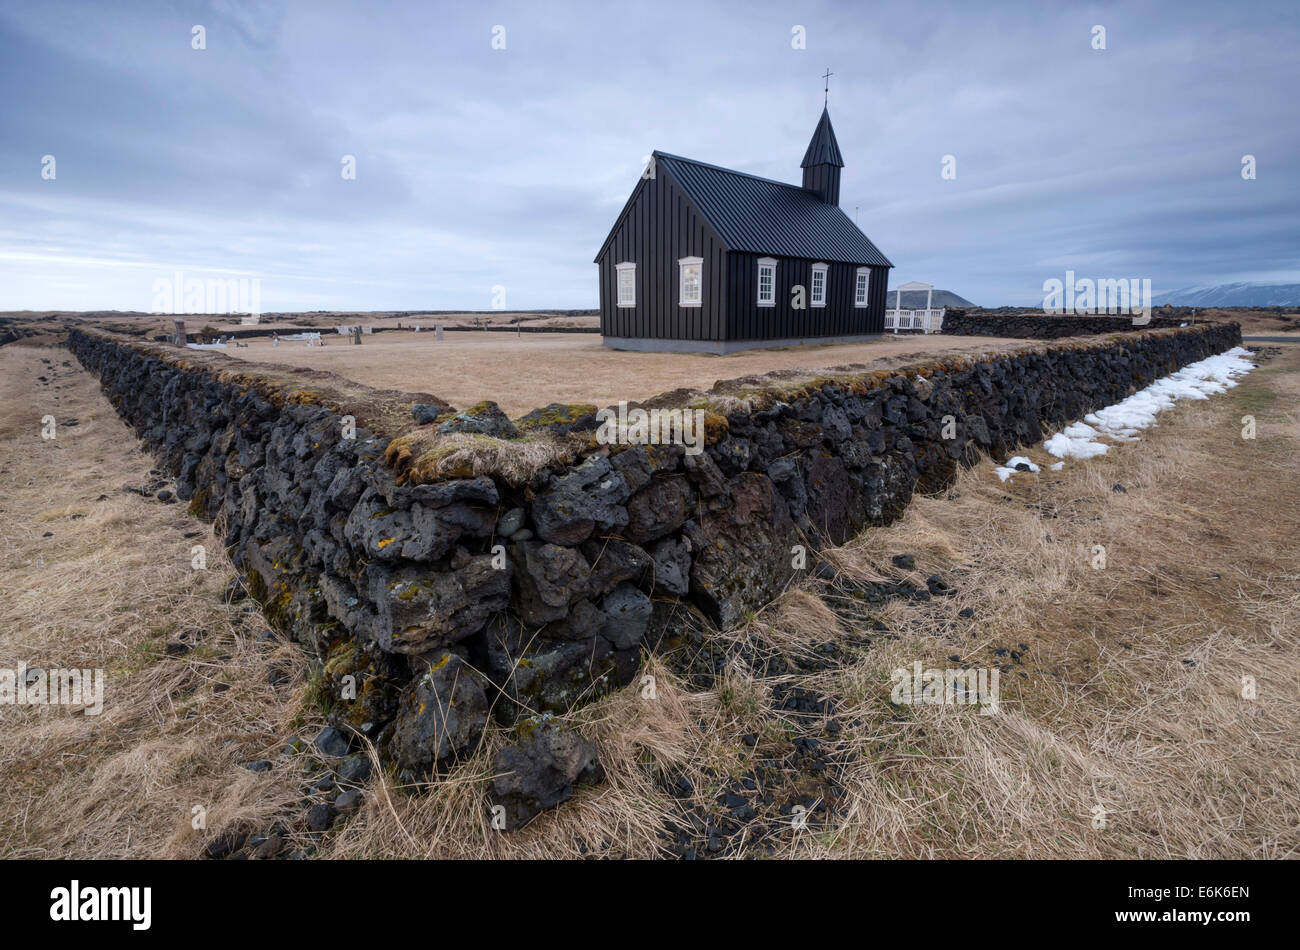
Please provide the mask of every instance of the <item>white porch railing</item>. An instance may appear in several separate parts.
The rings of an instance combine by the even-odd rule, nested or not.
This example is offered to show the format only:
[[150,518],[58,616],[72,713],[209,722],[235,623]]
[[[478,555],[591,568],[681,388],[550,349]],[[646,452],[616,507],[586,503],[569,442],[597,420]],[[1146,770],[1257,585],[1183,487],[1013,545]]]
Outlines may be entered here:
[[896,333],[900,331],[920,331],[924,333],[941,332],[945,308],[939,309],[890,309],[885,312],[884,330]]

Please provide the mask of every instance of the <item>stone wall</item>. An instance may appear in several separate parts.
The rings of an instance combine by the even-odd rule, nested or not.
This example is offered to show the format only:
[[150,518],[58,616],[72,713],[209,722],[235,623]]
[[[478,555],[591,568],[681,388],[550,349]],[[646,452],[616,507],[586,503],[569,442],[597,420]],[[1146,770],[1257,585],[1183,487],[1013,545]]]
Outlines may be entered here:
[[996,314],[972,313],[960,310],[948,310],[945,314],[941,333],[953,335],[995,336],[1010,338],[1041,339],[1058,339],[1068,337],[1177,327],[1187,321],[1176,317],[1152,316],[1150,324],[1145,327],[1133,327],[1132,316],[1082,316],[1070,315],[1052,316],[1039,313],[1009,314]]
[[[333,723],[372,737],[401,772],[416,777],[475,746],[491,714],[506,722],[587,700],[632,679],[643,651],[680,629],[681,612],[701,612],[718,625],[732,625],[776,596],[794,576],[791,546],[833,544],[899,516],[915,491],[938,491],[983,451],[999,457],[1044,437],[1043,427],[1071,422],[1184,365],[1239,343],[1237,325],[1208,325],[1049,346],[1030,344],[1021,352],[976,361],[954,358],[883,371],[689,394],[708,410],[706,449],[692,456],[680,446],[598,445],[595,414],[552,406],[513,423],[488,411],[460,413],[425,396],[347,388],[367,410],[354,434],[348,430],[347,408],[311,370],[270,379],[273,368],[99,333],[73,331],[68,345],[175,479],[193,514],[213,520],[267,618],[319,655]],[[422,480],[399,461],[412,434],[473,430],[485,445],[509,448],[529,420],[551,423],[549,463],[523,476],[468,472]],[[956,421],[956,438],[942,438],[946,416]]]

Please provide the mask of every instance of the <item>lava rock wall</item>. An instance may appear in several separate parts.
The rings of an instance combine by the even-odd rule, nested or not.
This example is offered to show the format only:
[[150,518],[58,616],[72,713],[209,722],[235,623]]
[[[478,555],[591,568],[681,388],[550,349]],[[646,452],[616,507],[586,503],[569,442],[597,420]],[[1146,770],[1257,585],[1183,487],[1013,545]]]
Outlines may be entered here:
[[985,336],[1032,339],[1057,339],[1087,335],[1178,327],[1188,321],[1175,317],[1152,317],[1150,323],[1143,327],[1134,327],[1131,316],[1055,316],[1035,314],[970,314],[961,310],[947,310],[944,315],[942,333],[952,335]]
[[213,521],[268,619],[317,654],[334,725],[372,738],[403,775],[419,777],[475,747],[491,715],[505,722],[566,709],[632,680],[643,650],[680,631],[681,611],[701,612],[718,625],[733,625],[774,598],[795,576],[793,547],[841,544],[860,530],[897,519],[915,491],[936,492],[983,452],[999,456],[1044,438],[1044,426],[1066,425],[1187,364],[1240,343],[1237,325],[1209,325],[1048,346],[976,361],[960,358],[731,394],[736,410],[713,418],[705,451],[690,456],[678,445],[598,446],[593,438],[571,462],[543,469],[522,486],[488,475],[401,485],[384,459],[389,440],[362,428],[350,434],[337,408],[294,402],[254,382],[256,365],[205,355],[206,362],[185,360],[185,351],[75,329],[67,345],[99,377],[112,404],[176,477],[178,493],[194,515]]

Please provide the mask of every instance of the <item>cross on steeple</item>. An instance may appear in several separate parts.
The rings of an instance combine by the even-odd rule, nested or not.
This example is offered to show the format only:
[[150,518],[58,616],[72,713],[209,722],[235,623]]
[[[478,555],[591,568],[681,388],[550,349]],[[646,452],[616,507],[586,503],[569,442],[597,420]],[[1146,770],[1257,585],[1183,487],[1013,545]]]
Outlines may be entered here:
[[825,80],[824,93],[824,106],[828,104],[829,77],[834,74],[828,69],[822,78]]

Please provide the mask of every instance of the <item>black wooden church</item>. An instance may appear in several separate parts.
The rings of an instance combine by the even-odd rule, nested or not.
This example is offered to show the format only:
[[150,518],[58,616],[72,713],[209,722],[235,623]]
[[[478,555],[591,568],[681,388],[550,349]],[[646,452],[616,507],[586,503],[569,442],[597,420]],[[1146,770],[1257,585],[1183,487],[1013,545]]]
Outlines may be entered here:
[[802,186],[771,180],[656,151],[599,252],[601,330],[606,346],[625,349],[724,353],[747,348],[830,342],[873,336],[883,331],[890,262],[838,206],[842,159],[828,112],[824,109],[803,159]]

